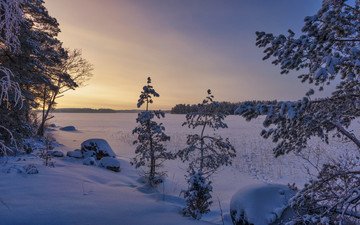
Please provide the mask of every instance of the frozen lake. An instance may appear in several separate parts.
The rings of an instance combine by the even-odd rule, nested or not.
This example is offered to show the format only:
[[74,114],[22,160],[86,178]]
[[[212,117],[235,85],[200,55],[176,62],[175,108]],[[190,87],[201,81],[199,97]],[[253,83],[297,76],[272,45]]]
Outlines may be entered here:
[[[334,149],[341,149],[345,152],[351,149],[351,144],[344,143],[333,139],[328,147],[323,144],[320,140],[316,139],[311,140],[309,148],[303,151],[302,157],[296,156],[292,154],[276,158],[272,155],[272,147],[275,145],[269,140],[263,139],[259,134],[262,129],[262,120],[259,119],[249,122],[238,116],[230,116],[225,120],[230,128],[219,131],[223,137],[228,137],[237,150],[237,156],[233,161],[232,167],[221,168],[219,172],[213,176],[214,183],[214,193],[225,205],[229,202],[232,195],[240,188],[249,184],[262,182],[273,183],[295,183],[302,185],[310,176],[307,169],[311,172],[311,168],[306,160],[311,160],[312,163],[317,164],[324,162],[334,156],[334,152],[340,152]],[[131,160],[134,155],[135,147],[131,144],[135,138],[132,134],[132,130],[136,125],[135,120],[138,114],[134,113],[91,114],[73,113],[56,113],[54,119],[50,122],[60,126],[67,126],[71,125],[75,126],[78,130],[77,132],[55,131],[54,134],[56,139],[70,150],[80,148],[80,144],[85,140],[91,138],[102,138],[107,140],[119,157]],[[181,126],[185,119],[185,115],[178,115],[168,114],[162,121],[166,128],[166,133],[171,137],[171,141],[166,146],[174,152],[184,147],[186,142],[186,134],[196,131]],[[187,166],[178,160],[170,161],[164,166],[164,170],[168,172],[168,183],[163,191],[171,194],[178,195],[185,186],[184,176]]]

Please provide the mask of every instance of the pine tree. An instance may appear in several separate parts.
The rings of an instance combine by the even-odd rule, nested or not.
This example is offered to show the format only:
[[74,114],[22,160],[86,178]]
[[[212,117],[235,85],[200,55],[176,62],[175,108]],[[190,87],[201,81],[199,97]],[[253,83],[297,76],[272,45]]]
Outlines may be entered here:
[[[261,115],[266,116],[264,123],[265,128],[260,134],[265,138],[270,138],[277,144],[274,149],[275,157],[291,152],[300,152],[306,147],[310,138],[315,137],[321,138],[325,143],[329,143],[329,139],[333,136],[342,138],[353,144],[355,149],[360,151],[360,141],[356,133],[349,128],[352,122],[360,116],[360,26],[360,0],[354,2],[343,0],[324,0],[320,9],[315,15],[306,17],[302,35],[297,38],[293,31],[289,30],[287,35],[280,35],[276,36],[270,33],[257,32],[256,46],[264,48],[265,59],[274,58],[272,63],[281,67],[281,73],[286,74],[294,70],[303,72],[299,77],[301,81],[314,85],[321,92],[326,85],[336,84],[336,89],[330,97],[313,100],[314,89],[310,89],[302,100],[297,101],[279,102],[271,104],[256,104],[250,103],[242,104],[236,111],[248,120],[254,119]],[[299,216],[292,222],[300,224],[331,224],[360,224],[360,190],[359,151],[353,157],[346,159],[340,158],[319,168],[319,174],[317,178],[310,181],[297,195],[293,200],[293,206],[297,211]]]
[[210,177],[219,167],[224,166],[231,165],[232,161],[231,161],[236,155],[235,150],[228,138],[224,138],[219,135],[209,135],[205,128],[215,130],[227,128],[227,124],[223,121],[227,115],[221,111],[221,107],[218,103],[213,101],[214,96],[211,94],[211,90],[207,90],[208,96],[204,99],[202,103],[197,106],[197,111],[186,114],[186,122],[183,123],[183,126],[187,126],[192,129],[200,129],[200,134],[195,134],[187,135],[187,147],[177,153],[183,162],[189,162],[189,165],[187,178],[189,186],[187,191],[184,192],[187,204],[183,211],[185,215],[190,216],[196,219],[201,218],[201,214],[208,212],[211,204],[211,197],[210,193],[212,189],[211,186]]
[[162,176],[164,176],[166,172],[160,172],[159,169],[165,161],[174,158],[173,154],[166,149],[164,142],[170,141],[170,137],[164,133],[165,129],[164,125],[155,121],[155,119],[160,119],[165,117],[165,113],[160,110],[149,110],[149,105],[153,103],[153,97],[159,97],[159,94],[155,90],[151,84],[151,78],[148,77],[146,86],[144,86],[138,101],[137,106],[139,109],[144,103],[146,107],[144,111],[139,113],[136,121],[139,125],[132,132],[137,135],[137,140],[133,142],[136,147],[135,153],[136,155],[132,162],[133,165],[137,168],[145,166],[149,168],[145,173],[145,177],[149,185],[155,186],[162,181]]

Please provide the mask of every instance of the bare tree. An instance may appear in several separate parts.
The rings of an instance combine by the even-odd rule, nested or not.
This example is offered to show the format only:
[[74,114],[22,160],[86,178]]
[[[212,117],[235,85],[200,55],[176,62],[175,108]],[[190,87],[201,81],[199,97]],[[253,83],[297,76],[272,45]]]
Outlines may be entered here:
[[73,50],[68,50],[68,55],[57,68],[56,67],[51,76],[52,80],[52,84],[48,85],[44,84],[43,87],[43,91],[41,99],[41,111],[42,111],[40,124],[38,128],[37,135],[43,136],[46,122],[54,117],[49,116],[52,111],[55,108],[57,99],[63,97],[65,92],[72,90],[76,88],[84,85],[92,76],[93,66],[87,60],[82,57],[82,52],[78,49]]

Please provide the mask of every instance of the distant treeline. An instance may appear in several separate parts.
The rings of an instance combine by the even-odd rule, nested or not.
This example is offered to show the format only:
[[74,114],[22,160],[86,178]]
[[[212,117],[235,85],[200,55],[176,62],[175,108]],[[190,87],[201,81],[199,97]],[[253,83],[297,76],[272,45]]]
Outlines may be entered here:
[[[137,113],[143,111],[141,110],[136,109],[126,110],[119,110],[104,108],[97,109],[87,108],[58,108],[60,109],[56,109],[52,112],[57,113]],[[168,113],[171,111],[167,110],[162,110],[166,113]]]
[[141,111],[139,110],[118,110],[102,108],[101,109],[83,108],[60,108],[53,111],[56,113],[135,113]]
[[[234,115],[234,111],[238,108],[238,106],[246,102],[256,103],[257,104],[261,103],[265,104],[274,103],[277,101],[258,101],[254,100],[252,101],[247,101],[235,103],[227,102],[217,102],[217,104],[220,104],[220,107],[224,114],[225,113],[230,115]],[[186,114],[192,112],[196,112],[198,109],[199,104],[177,104],[171,109],[170,113],[175,114]]]

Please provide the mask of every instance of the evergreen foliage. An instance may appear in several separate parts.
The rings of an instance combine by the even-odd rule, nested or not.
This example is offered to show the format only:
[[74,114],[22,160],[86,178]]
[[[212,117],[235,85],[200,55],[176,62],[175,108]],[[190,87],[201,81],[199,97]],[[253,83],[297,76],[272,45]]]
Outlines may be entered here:
[[212,198],[211,194],[212,190],[211,182],[200,172],[195,172],[193,169],[189,174],[187,178],[188,188],[186,191],[183,191],[184,197],[186,199],[186,203],[187,207],[183,209],[183,215],[192,217],[195,219],[201,219],[202,215],[207,213],[210,211],[210,207],[212,203],[211,198]]
[[145,177],[149,185],[154,186],[161,182],[165,172],[160,172],[159,169],[166,160],[174,159],[174,155],[166,149],[164,143],[170,140],[170,137],[165,134],[165,128],[162,123],[159,123],[155,121],[165,117],[165,113],[160,110],[149,110],[149,105],[153,103],[153,97],[158,97],[160,96],[155,90],[151,84],[151,78],[148,77],[146,86],[144,86],[138,100],[137,107],[140,108],[144,103],[146,106],[145,111],[139,113],[136,121],[139,125],[133,129],[133,134],[137,134],[137,140],[134,141],[134,145],[136,145],[135,156],[133,159],[132,163],[136,168],[143,167],[147,167],[149,171],[145,171]]
[[[56,19],[50,16],[45,6],[43,0],[0,0],[0,7],[0,88],[0,140],[3,149],[7,148],[6,152],[0,149],[1,155],[23,146],[21,139],[37,134],[41,136],[44,135],[44,129],[46,122],[50,117],[49,115],[56,105],[55,99],[63,94],[65,89],[73,89],[79,86],[83,80],[91,74],[92,67],[87,61],[82,58],[78,50],[69,50],[64,48],[61,41],[57,37],[60,32],[59,25]],[[38,124],[37,115],[32,111],[41,108],[43,112],[40,119]]]
[[188,174],[187,178],[189,186],[187,191],[184,191],[187,204],[183,213],[196,219],[200,219],[202,214],[208,212],[211,204],[211,197],[210,193],[212,189],[211,186],[210,177],[219,167],[231,165],[233,159],[236,155],[235,149],[227,138],[224,138],[219,135],[210,135],[209,132],[206,132],[206,128],[210,129],[214,131],[221,129],[227,128],[227,124],[223,120],[228,116],[220,111],[220,106],[213,101],[214,96],[212,95],[211,90],[207,90],[208,95],[198,107],[198,111],[189,113],[186,116],[186,120],[183,124],[183,126],[187,126],[192,129],[199,129],[200,133],[187,135],[187,147],[179,151],[177,155],[185,162],[189,162]]
[[[286,74],[293,70],[304,72],[299,76],[301,82],[307,82],[322,91],[326,85],[335,84],[337,89],[328,97],[314,100],[310,97],[316,92],[311,88],[302,100],[295,102],[280,102],[273,104],[258,104],[246,103],[241,105],[235,112],[249,120],[256,118],[262,115],[266,117],[264,123],[265,128],[261,134],[264,138],[270,138],[277,144],[274,149],[275,157],[291,152],[299,152],[307,146],[309,139],[315,136],[321,138],[326,144],[331,136],[342,138],[353,144],[355,149],[360,150],[360,140],[350,128],[351,122],[360,117],[360,1],[353,2],[344,0],[324,0],[320,9],[315,15],[306,17],[302,36],[296,37],[294,32],[289,30],[287,35],[280,35],[276,36],[270,33],[257,32],[256,46],[266,49],[264,60],[273,58],[272,63],[280,66],[282,74]],[[359,156],[358,150],[353,158],[342,158],[326,164],[321,168],[316,168],[319,172],[318,177],[310,181],[298,194],[293,200],[293,208],[297,210],[299,216],[294,219],[293,224],[360,224],[360,185],[359,181],[360,175],[358,162]]]

